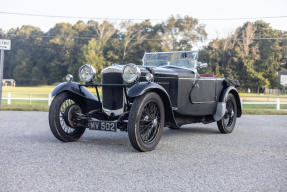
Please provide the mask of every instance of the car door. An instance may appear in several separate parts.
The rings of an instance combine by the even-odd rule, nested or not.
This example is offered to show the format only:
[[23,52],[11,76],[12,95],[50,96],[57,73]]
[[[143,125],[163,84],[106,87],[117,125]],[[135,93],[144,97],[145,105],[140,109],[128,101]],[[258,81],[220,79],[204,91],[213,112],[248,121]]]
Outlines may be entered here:
[[209,104],[216,102],[216,80],[215,78],[207,77],[200,77],[195,83],[190,94],[190,100],[192,104],[204,104],[211,103]]

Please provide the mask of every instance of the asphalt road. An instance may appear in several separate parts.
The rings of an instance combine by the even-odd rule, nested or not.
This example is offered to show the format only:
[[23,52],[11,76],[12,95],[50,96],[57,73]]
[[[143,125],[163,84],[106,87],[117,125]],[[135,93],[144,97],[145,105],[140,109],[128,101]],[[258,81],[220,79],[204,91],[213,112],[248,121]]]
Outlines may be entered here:
[[265,116],[247,115],[239,119],[234,132],[228,135],[219,134],[215,123],[207,125],[199,124],[189,125],[179,130],[164,129],[163,137],[155,151],[144,153],[136,152],[131,146],[128,139],[127,133],[123,132],[112,133],[87,130],[84,135],[78,142],[70,143],[62,143],[54,138],[50,131],[47,119],[49,113],[41,112],[10,112],[0,111],[0,191],[66,191],[172,191],[287,191],[287,116]]

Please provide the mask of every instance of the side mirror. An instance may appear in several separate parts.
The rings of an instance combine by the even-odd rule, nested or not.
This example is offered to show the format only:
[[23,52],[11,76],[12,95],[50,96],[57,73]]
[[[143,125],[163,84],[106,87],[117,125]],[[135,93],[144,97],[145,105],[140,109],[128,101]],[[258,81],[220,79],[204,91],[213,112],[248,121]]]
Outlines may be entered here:
[[202,69],[203,68],[207,68],[208,64],[207,63],[197,62],[198,68]]

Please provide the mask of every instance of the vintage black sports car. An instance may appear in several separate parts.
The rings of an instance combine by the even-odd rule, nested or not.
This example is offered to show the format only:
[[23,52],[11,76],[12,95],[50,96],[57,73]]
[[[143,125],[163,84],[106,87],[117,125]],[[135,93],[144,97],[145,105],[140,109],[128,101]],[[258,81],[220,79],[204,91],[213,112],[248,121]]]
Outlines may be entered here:
[[[79,139],[87,128],[92,130],[113,131],[119,130],[128,132],[129,138],[132,145],[137,151],[149,151],[154,149],[157,145],[161,137],[164,126],[174,129],[178,129],[181,125],[200,122],[205,123],[217,122],[220,133],[232,133],[236,122],[236,118],[241,116],[242,110],[239,94],[236,89],[239,85],[239,81],[228,78],[203,77],[197,71],[198,68],[206,67],[207,63],[201,63],[197,61],[197,51],[179,51],[177,52],[161,52],[145,53],[143,60],[143,64],[140,66],[134,64],[120,65],[115,64],[102,70],[101,73],[102,76],[100,85],[95,83],[96,71],[92,66],[87,64],[80,67],[79,72],[79,79],[83,84],[72,81],[73,77],[67,74],[67,82],[61,84],[56,87],[51,95],[55,97],[51,104],[49,112],[49,122],[51,130],[55,137],[62,141],[67,142],[75,141]],[[91,88],[95,88],[95,94],[92,94],[86,87]],[[100,96],[100,90],[100,86],[102,96]]]

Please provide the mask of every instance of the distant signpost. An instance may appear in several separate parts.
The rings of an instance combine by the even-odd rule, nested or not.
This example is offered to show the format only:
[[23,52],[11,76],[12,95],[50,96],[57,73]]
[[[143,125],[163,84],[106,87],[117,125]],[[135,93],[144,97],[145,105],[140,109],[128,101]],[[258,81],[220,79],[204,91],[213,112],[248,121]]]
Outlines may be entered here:
[[9,40],[4,39],[0,39],[0,49],[1,53],[0,60],[0,109],[2,105],[2,88],[3,78],[4,62],[4,50],[10,50],[11,48],[11,41]]

